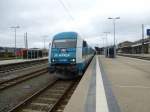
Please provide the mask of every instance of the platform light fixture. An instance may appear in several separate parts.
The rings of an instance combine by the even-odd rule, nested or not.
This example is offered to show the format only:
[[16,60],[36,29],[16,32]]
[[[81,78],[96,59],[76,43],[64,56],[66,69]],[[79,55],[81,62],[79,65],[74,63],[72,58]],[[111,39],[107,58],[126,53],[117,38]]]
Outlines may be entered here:
[[116,30],[115,32],[116,28],[115,29],[116,25],[115,23],[117,19],[120,19],[120,17],[116,17],[112,18],[114,17],[110,17],[107,19],[112,19],[113,20],[114,32],[114,57],[116,57],[116,42],[115,44],[116,39],[115,34],[116,36]]

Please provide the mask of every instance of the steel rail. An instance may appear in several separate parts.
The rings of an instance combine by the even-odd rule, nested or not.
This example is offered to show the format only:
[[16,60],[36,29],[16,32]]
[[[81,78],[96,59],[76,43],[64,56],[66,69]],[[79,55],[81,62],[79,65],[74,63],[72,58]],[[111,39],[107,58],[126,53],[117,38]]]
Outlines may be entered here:
[[31,61],[24,63],[26,62],[22,63],[17,63],[5,65],[0,65],[0,73],[7,73],[15,71],[22,69],[31,67],[39,64],[43,64],[46,63],[46,60],[40,60],[36,61],[32,62],[33,61],[29,62]]
[[4,81],[0,82],[0,91],[8,88],[16,85],[17,84],[21,83],[25,81],[33,78],[44,74],[44,73],[48,72],[48,69],[47,68],[43,68],[45,69],[38,70],[31,73],[30,73],[20,76]]
[[[62,100],[73,87],[76,81],[77,80],[71,81],[64,81],[56,79],[55,81],[54,79],[54,81],[50,83],[46,86],[35,93],[31,96],[26,99],[16,106],[9,111],[7,112],[27,112],[36,111],[43,112],[41,111],[49,112],[53,112],[55,110]],[[39,101],[37,101],[41,98],[49,100],[47,99],[53,99],[53,101],[50,100],[49,102],[45,103],[46,102],[42,103],[39,103]],[[39,105],[39,107],[38,105],[36,109],[33,105],[33,104]]]

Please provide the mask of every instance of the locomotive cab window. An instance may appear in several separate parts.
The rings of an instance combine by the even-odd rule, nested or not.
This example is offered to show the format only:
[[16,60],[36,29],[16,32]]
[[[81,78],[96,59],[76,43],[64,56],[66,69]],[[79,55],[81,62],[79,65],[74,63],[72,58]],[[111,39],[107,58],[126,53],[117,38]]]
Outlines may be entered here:
[[83,41],[83,48],[87,47],[87,45],[86,41]]
[[54,48],[75,48],[76,46],[76,42],[77,44],[76,39],[61,39],[59,40],[54,40],[52,46]]
[[83,41],[83,45],[81,46],[83,46],[82,55],[84,57],[86,57],[87,50],[86,52],[87,44],[87,42],[85,41]]

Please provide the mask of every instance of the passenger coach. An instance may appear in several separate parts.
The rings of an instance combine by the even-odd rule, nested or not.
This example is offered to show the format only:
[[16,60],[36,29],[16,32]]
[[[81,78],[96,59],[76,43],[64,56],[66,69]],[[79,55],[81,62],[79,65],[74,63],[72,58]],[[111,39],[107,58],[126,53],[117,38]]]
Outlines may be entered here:
[[55,71],[55,75],[60,78],[73,78],[83,74],[84,71],[87,66],[91,60],[95,53],[95,52],[92,48],[88,46],[87,42],[81,38],[79,34],[75,32],[63,32],[54,36],[51,45],[50,43],[49,52],[49,72],[51,72]]

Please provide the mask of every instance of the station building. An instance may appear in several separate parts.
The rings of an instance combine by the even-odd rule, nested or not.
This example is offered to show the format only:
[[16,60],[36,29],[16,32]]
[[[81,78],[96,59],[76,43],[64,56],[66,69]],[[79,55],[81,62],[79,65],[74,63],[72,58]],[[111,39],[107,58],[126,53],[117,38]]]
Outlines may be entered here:
[[118,48],[117,51],[118,53],[133,54],[142,54],[140,53],[150,54],[150,37],[147,37],[149,38],[145,38],[143,41],[142,39],[132,42],[128,41],[124,41],[124,42],[118,44]]

